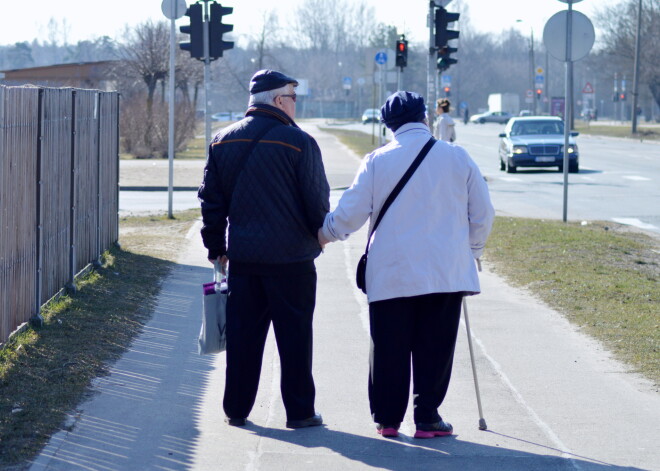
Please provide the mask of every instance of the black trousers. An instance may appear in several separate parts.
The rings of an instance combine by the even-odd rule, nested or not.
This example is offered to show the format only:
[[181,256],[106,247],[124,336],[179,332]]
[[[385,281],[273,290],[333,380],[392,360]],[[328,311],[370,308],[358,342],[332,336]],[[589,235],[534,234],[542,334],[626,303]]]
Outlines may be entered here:
[[444,400],[450,381],[455,346],[460,316],[463,293],[439,293],[412,297],[391,299],[373,302],[369,304],[371,341],[370,358],[369,397],[372,416],[375,422],[386,425],[395,425],[401,423],[405,415],[409,396],[412,358],[414,418],[415,423],[433,423],[441,420],[437,410]]
[[315,388],[312,373],[312,324],[315,302],[317,277],[315,272],[291,275],[268,276],[235,274],[230,273],[228,280],[229,294],[227,304],[227,362],[225,391],[223,404],[226,415],[231,418],[247,418],[254,404],[258,387],[266,338],[272,320],[281,364],[281,392],[288,420],[299,420],[314,416]]

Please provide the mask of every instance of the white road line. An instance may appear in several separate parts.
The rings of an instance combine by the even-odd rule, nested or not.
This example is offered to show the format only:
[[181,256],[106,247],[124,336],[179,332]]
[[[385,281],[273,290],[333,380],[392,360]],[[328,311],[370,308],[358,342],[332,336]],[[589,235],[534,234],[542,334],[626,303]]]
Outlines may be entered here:
[[[573,459],[573,453],[559,438],[554,432],[549,425],[545,423],[524,399],[520,393],[515,387],[509,378],[507,377],[499,363],[487,353],[483,344],[475,334],[474,329],[471,329],[472,337],[479,347],[482,353],[492,366],[503,382],[510,390],[519,404],[526,409],[529,415],[532,419],[545,433],[552,442],[554,442],[556,448],[562,453],[562,457],[567,458],[573,467],[577,470],[582,470],[581,466]],[[463,318],[460,323],[464,325]]]
[[636,181],[648,181],[652,180],[650,178],[634,175],[626,175],[622,177],[625,179]]
[[645,223],[638,219],[634,218],[612,218],[612,221],[616,222],[621,224],[634,226],[643,229],[654,230],[658,230],[659,228],[651,224]]
[[594,181],[596,180],[592,177],[586,176],[580,176],[581,179],[587,181]]
[[503,181],[512,182],[522,182],[522,179],[517,177],[500,177],[499,179]]

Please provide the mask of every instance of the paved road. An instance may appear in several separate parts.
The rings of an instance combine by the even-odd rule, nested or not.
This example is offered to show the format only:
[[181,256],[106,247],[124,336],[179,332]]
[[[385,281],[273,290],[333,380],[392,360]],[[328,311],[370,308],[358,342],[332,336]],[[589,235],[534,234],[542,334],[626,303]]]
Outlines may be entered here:
[[[441,414],[455,426],[455,436],[422,441],[411,438],[415,430],[409,412],[400,438],[393,440],[379,438],[369,417],[366,388],[368,365],[368,316],[365,296],[354,287],[354,270],[366,238],[364,229],[344,243],[330,244],[318,260],[319,286],[315,321],[314,372],[317,385],[317,408],[324,416],[326,426],[307,430],[287,431],[279,391],[279,362],[272,334],[267,341],[257,402],[246,428],[225,426],[220,405],[224,381],[225,355],[200,357],[195,353],[201,306],[200,285],[212,277],[196,227],[189,234],[189,247],[162,288],[154,317],[126,354],[113,367],[109,375],[95,381],[93,396],[73,413],[68,428],[55,435],[32,466],[31,470],[264,470],[431,470],[571,471],[660,470],[660,396],[656,388],[615,361],[597,343],[584,336],[557,313],[534,300],[525,292],[508,286],[486,266],[481,278],[483,293],[468,300],[484,409],[489,431],[477,430],[478,418],[465,332],[459,334],[453,379]],[[328,138],[329,151],[348,168],[358,162]]]
[[[634,140],[581,135],[577,138],[580,154],[580,173],[569,175],[568,204],[568,220],[609,220],[632,225],[655,232],[660,233],[660,143],[656,141],[639,142]],[[492,124],[463,126],[460,122],[457,129],[458,143],[469,151],[489,181],[489,186],[494,203],[500,213],[517,216],[561,219],[563,212],[563,176],[554,169],[521,169],[515,174],[507,174],[499,170],[498,150],[499,134],[503,129],[502,125]]]

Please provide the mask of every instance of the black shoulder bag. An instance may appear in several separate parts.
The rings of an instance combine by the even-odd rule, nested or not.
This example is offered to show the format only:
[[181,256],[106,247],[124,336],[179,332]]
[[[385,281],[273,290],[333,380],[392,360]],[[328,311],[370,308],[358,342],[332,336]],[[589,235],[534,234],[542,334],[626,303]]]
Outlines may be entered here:
[[411,177],[435,143],[436,141],[432,136],[422,149],[416,158],[399,181],[385,201],[375,222],[369,234],[365,251],[357,265],[356,280],[357,287],[361,289],[366,295],[366,270],[369,247],[371,238],[387,210]]

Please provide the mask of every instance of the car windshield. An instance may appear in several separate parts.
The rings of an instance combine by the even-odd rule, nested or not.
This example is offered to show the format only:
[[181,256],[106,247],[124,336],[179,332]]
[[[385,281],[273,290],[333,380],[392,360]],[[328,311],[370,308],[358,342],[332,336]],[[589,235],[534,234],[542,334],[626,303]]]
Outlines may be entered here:
[[512,125],[510,136],[527,135],[552,135],[563,134],[564,130],[563,123],[562,121],[549,121],[529,121],[517,122]]

